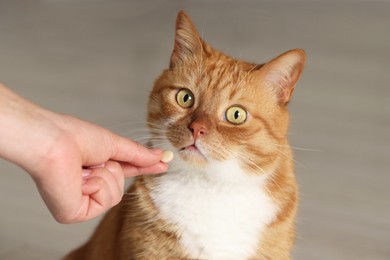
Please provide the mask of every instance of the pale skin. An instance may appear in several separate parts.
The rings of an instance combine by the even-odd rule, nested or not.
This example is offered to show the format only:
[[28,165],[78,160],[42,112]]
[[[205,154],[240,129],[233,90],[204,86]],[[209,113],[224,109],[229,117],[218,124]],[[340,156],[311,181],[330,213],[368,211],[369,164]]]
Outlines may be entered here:
[[168,165],[163,162],[163,152],[158,149],[149,149],[131,140],[114,134],[106,129],[70,116],[52,112],[36,105],[17,95],[0,83],[0,157],[10,161],[20,166],[33,178],[44,201],[55,219],[61,223],[73,223],[89,220],[105,212],[110,208],[119,203],[124,193],[124,178],[143,174],[163,173],[168,169]]

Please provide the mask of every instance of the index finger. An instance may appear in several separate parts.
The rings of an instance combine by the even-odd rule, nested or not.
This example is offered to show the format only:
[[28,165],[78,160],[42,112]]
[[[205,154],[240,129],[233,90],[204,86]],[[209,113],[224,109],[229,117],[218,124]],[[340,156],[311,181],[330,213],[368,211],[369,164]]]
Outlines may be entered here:
[[144,168],[149,167],[156,164],[162,160],[163,156],[163,150],[154,148],[150,149],[145,147],[139,143],[129,139],[113,134],[112,133],[113,149],[111,159],[114,160],[128,163],[139,168]]

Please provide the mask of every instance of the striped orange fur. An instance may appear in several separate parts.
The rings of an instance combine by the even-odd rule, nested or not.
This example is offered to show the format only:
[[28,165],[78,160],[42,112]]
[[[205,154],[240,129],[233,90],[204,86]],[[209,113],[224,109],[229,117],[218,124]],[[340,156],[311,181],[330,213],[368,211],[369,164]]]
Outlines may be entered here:
[[177,17],[174,48],[169,66],[156,81],[149,98],[148,119],[151,136],[150,145],[172,150],[176,156],[168,172],[162,175],[137,177],[121,203],[107,214],[89,241],[82,247],[70,254],[66,259],[213,259],[220,260],[235,259],[290,259],[290,253],[294,243],[294,222],[298,202],[297,187],[294,175],[292,154],[287,138],[289,119],[287,105],[305,64],[305,52],[297,49],[289,51],[264,64],[249,63],[234,59],[213,48],[201,39],[190,19],[183,11]]

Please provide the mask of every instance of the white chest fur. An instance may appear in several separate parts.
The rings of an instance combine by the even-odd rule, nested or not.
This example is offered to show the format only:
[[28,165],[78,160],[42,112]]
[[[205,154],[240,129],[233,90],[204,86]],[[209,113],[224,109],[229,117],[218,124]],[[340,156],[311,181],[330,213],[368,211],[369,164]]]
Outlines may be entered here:
[[236,260],[247,259],[255,253],[265,226],[271,222],[275,217],[277,209],[275,205],[264,190],[264,177],[250,177],[243,173],[239,166],[235,162],[214,163],[204,171],[177,170],[158,178],[158,185],[152,192],[152,197],[164,218],[177,226],[181,235],[181,243],[184,249],[189,253],[191,258],[215,260],[225,260],[232,259]]

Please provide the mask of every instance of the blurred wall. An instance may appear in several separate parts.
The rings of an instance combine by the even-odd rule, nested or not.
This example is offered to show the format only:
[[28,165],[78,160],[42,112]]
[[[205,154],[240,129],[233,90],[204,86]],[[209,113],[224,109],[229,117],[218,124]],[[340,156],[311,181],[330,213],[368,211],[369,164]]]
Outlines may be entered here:
[[[25,1],[0,1],[0,81],[25,97],[51,110],[70,114],[106,127],[119,134],[137,139],[136,129],[144,124],[147,97],[154,80],[168,64],[173,44],[174,24],[177,12],[182,9],[187,11],[206,41],[218,49],[235,57],[255,62],[264,62],[288,49],[301,48],[307,50],[308,60],[304,74],[297,87],[290,107],[292,116],[290,139],[295,148],[296,174],[300,184],[301,200],[298,222],[298,240],[293,259],[390,259],[390,216],[389,197],[390,169],[388,165],[390,150],[390,75],[389,71],[390,51],[390,3],[386,1],[249,1],[103,1],[47,0]],[[54,221],[43,204],[33,183],[25,173],[8,162],[0,161],[0,259],[56,259],[84,241],[92,231],[98,220],[72,225],[61,225]]]

